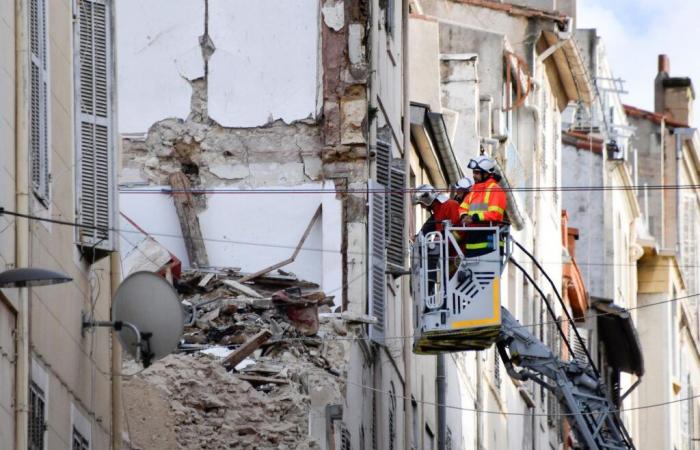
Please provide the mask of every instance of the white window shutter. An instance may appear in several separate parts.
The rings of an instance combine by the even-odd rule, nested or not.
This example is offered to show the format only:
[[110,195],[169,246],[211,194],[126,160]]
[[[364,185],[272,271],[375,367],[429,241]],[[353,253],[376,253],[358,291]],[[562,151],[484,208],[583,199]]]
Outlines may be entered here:
[[396,267],[402,268],[404,265],[404,260],[406,243],[405,234],[405,203],[404,198],[406,187],[403,166],[403,160],[399,159],[392,160],[390,176],[390,191],[388,200],[389,220],[387,227],[389,239],[387,247],[387,255],[388,263]]
[[79,5],[79,17],[76,36],[79,57],[77,61],[76,76],[78,127],[76,138],[77,145],[78,175],[77,202],[79,223],[86,226],[78,228],[78,240],[80,245],[103,250],[113,250],[112,234],[109,230],[113,225],[114,184],[113,165],[113,148],[114,134],[110,91],[112,84],[112,54],[110,5],[107,0],[80,0]]
[[31,178],[33,191],[39,200],[46,206],[49,202],[49,141],[48,100],[49,91],[48,72],[47,4],[45,0],[30,0],[30,105],[29,141],[31,158]]
[[385,230],[386,226],[385,207],[386,198],[384,186],[370,179],[369,184],[369,253],[368,257],[369,263],[369,313],[378,319],[378,323],[369,327],[370,338],[378,343],[383,344],[386,326],[386,237]]

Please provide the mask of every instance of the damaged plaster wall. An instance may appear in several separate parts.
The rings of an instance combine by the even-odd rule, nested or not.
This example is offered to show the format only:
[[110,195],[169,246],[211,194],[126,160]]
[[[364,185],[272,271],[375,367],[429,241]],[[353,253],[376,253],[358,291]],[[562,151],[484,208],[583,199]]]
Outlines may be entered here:
[[[205,6],[204,1],[180,0],[152,0],[145,2],[138,0],[121,0],[115,3],[117,25],[119,29],[117,36],[119,103],[119,128],[121,133],[145,132],[153,123],[166,117],[187,117],[190,109],[191,88],[188,80],[204,77],[204,67],[198,39],[204,32],[204,22]],[[178,14],[165,14],[167,10],[178,11]]]
[[[235,266],[251,272],[290,257],[316,207],[323,201],[322,224],[316,226],[305,247],[315,251],[303,252],[289,269],[331,291],[337,291],[337,299],[347,295],[348,283],[342,286],[342,278],[359,278],[364,272],[364,229],[366,222],[366,196],[335,194],[335,188],[364,190],[367,178],[367,53],[364,39],[365,7],[355,2],[302,0],[292,3],[200,0],[206,8],[190,10],[188,20],[201,16],[203,29],[195,27],[186,38],[195,47],[158,45],[159,36],[185,32],[180,21],[185,15],[162,0],[157,0],[145,13],[132,11],[136,4],[124,1],[122,15],[125,29],[147,35],[140,40],[156,44],[136,46],[120,58],[120,72],[127,72],[154,51],[166,53],[165,61],[177,61],[181,54],[196,48],[204,76],[188,81],[188,112],[165,106],[153,116],[141,117],[139,125],[122,130],[121,210],[148,232],[172,236],[158,239],[187,265],[187,259],[171,197],[165,195],[137,193],[128,189],[168,186],[170,173],[183,171],[194,189],[238,189],[322,187],[331,192],[321,195],[259,195],[260,203],[235,195],[195,195],[204,238],[269,244],[250,254],[255,246],[207,245],[211,265]],[[163,64],[152,71],[150,65],[142,67],[132,82],[149,84],[158,93],[159,71],[184,81],[175,64]],[[137,116],[150,100],[158,104],[158,98],[120,97],[121,111],[127,116]],[[351,283],[360,290],[352,295],[358,302],[356,309],[364,312],[364,283]],[[363,232],[356,237],[343,237],[353,223]],[[132,18],[148,14],[148,26]],[[324,109],[324,117],[316,117],[316,104]],[[121,242],[129,250],[139,243]],[[347,265],[359,269],[349,275]],[[352,246],[352,256],[341,256]],[[321,33],[324,48],[318,48]],[[260,28],[259,23],[277,24]]]
[[263,125],[280,119],[287,123],[316,116],[318,89],[318,0],[285,1],[263,0],[252,2],[237,0],[153,0],[144,3],[136,0],[117,1],[119,73],[119,124],[121,133],[146,132],[153,123],[168,117],[184,118],[188,117],[192,82],[207,78],[204,95],[210,99],[208,105],[210,118],[225,126],[250,127]]
[[292,121],[316,117],[318,40],[318,0],[281,1],[277,0],[209,0],[209,35],[216,48],[209,61],[209,113],[212,119],[225,126],[250,127],[281,119],[288,123]]
[[[300,278],[319,284],[325,292],[339,300],[342,286],[341,229],[341,202],[335,198],[332,184],[308,183],[292,188],[274,187],[275,195],[234,193],[229,190],[213,190],[207,197],[207,208],[198,215],[210,264],[216,267],[239,267],[245,272],[253,272],[290,258],[318,206],[322,204],[322,215],[316,222],[295,261],[281,269],[295,273]],[[182,261],[185,267],[190,266],[172,198],[161,191],[169,186],[152,187],[120,190],[120,209],[125,216],[153,235],[156,240]],[[134,233],[122,233],[121,249],[124,254],[129,254],[142,238],[134,229]],[[123,215],[119,228],[128,230],[134,228]],[[315,193],[299,194],[298,190],[311,190]]]

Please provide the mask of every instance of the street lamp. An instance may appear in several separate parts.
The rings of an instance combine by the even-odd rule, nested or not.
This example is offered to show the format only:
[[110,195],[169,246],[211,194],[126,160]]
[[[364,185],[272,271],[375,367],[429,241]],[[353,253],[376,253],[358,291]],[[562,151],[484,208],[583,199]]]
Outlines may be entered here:
[[0,274],[0,288],[15,288],[32,287],[63,283],[72,281],[72,278],[67,275],[57,272],[40,268],[18,268],[5,271]]

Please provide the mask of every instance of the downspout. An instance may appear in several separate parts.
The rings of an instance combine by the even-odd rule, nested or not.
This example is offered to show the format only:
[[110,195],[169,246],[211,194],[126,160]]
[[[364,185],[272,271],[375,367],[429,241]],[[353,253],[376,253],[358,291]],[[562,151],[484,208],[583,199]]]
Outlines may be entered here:
[[436,386],[437,390],[438,416],[437,418],[438,426],[437,446],[438,450],[446,450],[446,433],[447,429],[446,418],[446,378],[445,353],[437,354],[437,363]]
[[[111,331],[111,370],[112,422],[112,450],[121,450],[123,441],[122,434],[122,387],[120,374],[122,369],[122,349],[117,336],[117,330]],[[118,251],[110,253],[110,281],[111,285],[110,300],[110,308],[111,306],[111,299],[116,292],[121,280],[120,260]]]
[[[410,102],[409,79],[409,43],[408,39],[409,23],[409,0],[402,0],[402,81],[403,103],[403,143],[404,187],[410,187]],[[413,418],[412,417],[413,410],[411,401],[412,395],[412,347],[410,339],[403,339],[404,379],[404,448],[411,448]],[[404,336],[412,335],[413,331],[411,316],[412,310],[410,298],[410,286],[408,277],[402,277],[402,327]],[[410,223],[411,206],[410,195],[404,195],[405,224]],[[410,263],[410,258],[406,253],[404,266],[408,267]]]
[[[15,0],[15,113],[16,117],[15,134],[16,149],[15,154],[15,183],[16,209],[19,214],[29,214],[29,166],[29,134],[28,130],[29,108],[29,82],[28,13],[25,0]],[[16,367],[15,398],[16,410],[15,449],[26,450],[28,446],[29,359],[29,288],[19,288],[17,296],[18,312],[16,343]],[[29,224],[27,218],[15,217],[15,267],[29,267]]]

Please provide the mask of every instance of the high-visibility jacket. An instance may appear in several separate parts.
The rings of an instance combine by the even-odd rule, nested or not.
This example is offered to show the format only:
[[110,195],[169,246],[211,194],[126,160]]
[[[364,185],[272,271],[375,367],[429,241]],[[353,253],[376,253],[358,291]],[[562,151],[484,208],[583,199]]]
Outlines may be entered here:
[[506,207],[506,196],[504,191],[492,177],[483,182],[475,184],[460,206],[460,216],[464,215],[477,216],[479,222],[503,222],[504,215]]
[[[492,177],[483,182],[474,185],[460,207],[460,216],[467,215],[473,218],[471,226],[480,226],[482,222],[503,222],[506,205],[506,196],[504,191]],[[475,256],[489,251],[497,246],[503,247],[504,242],[494,243],[490,239],[493,235],[485,231],[471,231],[461,237],[468,255]]]

